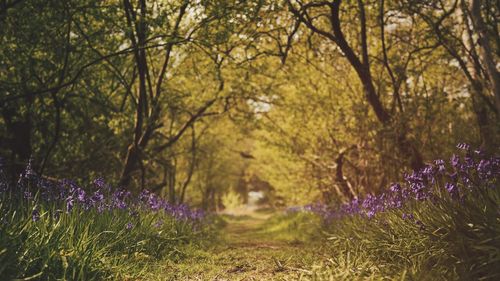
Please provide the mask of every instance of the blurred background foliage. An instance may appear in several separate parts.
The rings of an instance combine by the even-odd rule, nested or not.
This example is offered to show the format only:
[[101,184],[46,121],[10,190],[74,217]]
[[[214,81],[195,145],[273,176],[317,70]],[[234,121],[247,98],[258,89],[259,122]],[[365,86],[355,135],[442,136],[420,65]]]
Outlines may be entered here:
[[48,178],[76,178],[87,182],[100,175],[135,192],[148,188],[176,203],[186,202],[212,210],[224,208],[223,201],[248,200],[248,191],[264,191],[271,206],[292,205],[315,201],[330,203],[345,201],[352,197],[382,191],[405,170],[421,167],[425,162],[438,157],[449,157],[456,143],[465,142],[498,152],[499,135],[500,85],[497,64],[500,51],[498,27],[499,11],[492,1],[466,0],[427,1],[383,1],[201,0],[105,0],[1,0],[0,7],[0,154],[5,160],[12,181],[32,156],[37,172]]

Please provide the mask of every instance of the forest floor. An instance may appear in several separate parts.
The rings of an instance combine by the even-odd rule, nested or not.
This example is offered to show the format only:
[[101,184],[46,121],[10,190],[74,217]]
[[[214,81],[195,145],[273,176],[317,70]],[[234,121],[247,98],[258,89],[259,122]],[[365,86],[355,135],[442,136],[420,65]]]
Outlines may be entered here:
[[304,232],[314,231],[311,227],[306,231],[292,231],[297,229],[293,222],[287,221],[275,221],[276,213],[266,212],[251,212],[246,214],[232,215],[224,215],[225,226],[220,230],[218,242],[206,249],[193,252],[178,262],[170,262],[160,269],[156,269],[154,279],[163,280],[287,280],[313,280],[317,278],[311,270],[318,261],[325,260],[325,255],[320,243],[311,241],[310,236]]

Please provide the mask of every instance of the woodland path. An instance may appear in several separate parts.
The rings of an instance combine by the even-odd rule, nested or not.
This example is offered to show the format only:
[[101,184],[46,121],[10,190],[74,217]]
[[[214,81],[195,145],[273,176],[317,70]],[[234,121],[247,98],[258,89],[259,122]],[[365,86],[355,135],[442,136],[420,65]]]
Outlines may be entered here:
[[311,280],[311,266],[321,260],[325,258],[320,248],[313,245],[313,243],[301,240],[299,233],[294,233],[288,229],[270,223],[269,219],[273,214],[253,212],[245,215],[224,217],[227,223],[220,232],[222,236],[218,244],[200,253],[194,253],[193,258],[188,257],[178,264],[169,264],[167,280],[240,280]]

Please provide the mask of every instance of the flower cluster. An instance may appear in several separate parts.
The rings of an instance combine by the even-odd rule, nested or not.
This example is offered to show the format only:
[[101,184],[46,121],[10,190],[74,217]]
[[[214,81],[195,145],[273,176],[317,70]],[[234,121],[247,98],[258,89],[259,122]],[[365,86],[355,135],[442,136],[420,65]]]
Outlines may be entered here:
[[[447,194],[454,200],[462,200],[466,193],[475,191],[473,189],[494,188],[500,181],[500,157],[488,157],[480,150],[471,151],[470,146],[462,143],[456,147],[464,151],[463,156],[455,154],[451,157],[448,167],[443,159],[439,159],[419,170],[404,175],[405,183],[394,183],[389,187],[389,191],[378,195],[369,194],[363,199],[355,198],[350,202],[335,208],[320,204],[307,205],[303,210],[317,213],[326,220],[342,217],[348,215],[362,215],[370,218],[381,212],[389,209],[402,208],[407,202],[432,200]],[[404,219],[414,219],[410,214],[404,214]]]
[[169,203],[154,193],[153,193],[148,190],[143,190],[139,196],[139,200],[143,208],[155,211],[163,210],[163,211],[177,219],[181,219],[200,220],[206,215],[201,209],[193,209],[189,208],[186,204],[178,204],[174,205]]
[[[38,177],[32,168],[31,160],[25,170],[20,176],[16,185],[9,185],[5,177],[0,177],[0,193],[9,194],[25,200],[32,201],[34,206],[37,206],[32,212],[32,220],[37,222],[40,218],[40,211],[38,206],[46,203],[50,202],[58,207],[52,217],[59,217],[61,212],[71,213],[75,208],[86,211],[94,210],[100,213],[108,211],[124,211],[129,213],[131,217],[136,217],[140,211],[147,212],[161,212],[178,220],[185,220],[195,223],[200,222],[205,216],[204,211],[192,209],[184,204],[171,204],[154,193],[147,190],[142,191],[138,197],[134,197],[129,191],[122,189],[114,189],[101,178],[95,179],[89,187],[85,188],[80,186],[73,181],[69,180],[62,180],[56,181]],[[129,229],[133,228],[134,224],[130,222],[125,227]],[[162,225],[161,221],[154,225],[158,227]],[[0,168],[0,175],[4,175],[3,174]]]

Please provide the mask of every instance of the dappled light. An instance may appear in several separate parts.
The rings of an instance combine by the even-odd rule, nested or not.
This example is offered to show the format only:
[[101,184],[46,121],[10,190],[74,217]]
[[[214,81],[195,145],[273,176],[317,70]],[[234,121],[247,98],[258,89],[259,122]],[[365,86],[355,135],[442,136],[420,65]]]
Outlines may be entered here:
[[0,280],[491,280],[500,280],[500,47],[498,2],[487,0],[356,0],[1,0],[0,5]]

